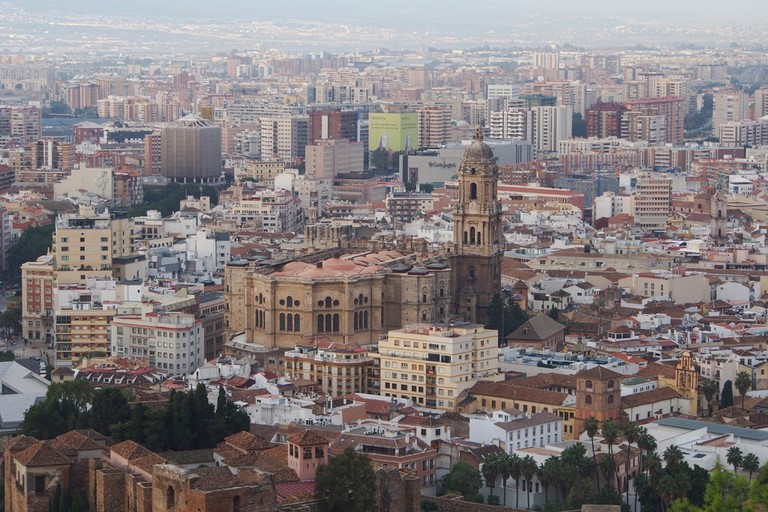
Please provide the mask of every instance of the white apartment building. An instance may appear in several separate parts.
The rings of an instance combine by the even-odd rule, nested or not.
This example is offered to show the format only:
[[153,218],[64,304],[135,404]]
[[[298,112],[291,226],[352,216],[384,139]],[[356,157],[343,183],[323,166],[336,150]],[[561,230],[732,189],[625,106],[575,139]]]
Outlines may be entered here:
[[463,323],[456,325],[437,325],[417,324],[389,332],[387,339],[379,341],[379,353],[381,373],[381,393],[384,397],[411,399],[416,405],[433,409],[452,410],[456,407],[460,393],[473,386],[477,379],[494,379],[499,373],[497,332],[476,324]]
[[276,117],[264,117],[259,120],[261,133],[260,142],[262,159],[271,159],[277,157],[286,162],[292,162],[298,157],[304,158],[305,150],[308,140],[308,115],[297,115],[287,116]]
[[523,413],[516,409],[507,409],[499,411],[494,411],[490,416],[470,417],[469,429],[469,440],[474,442],[497,445],[502,448],[509,454],[522,449],[532,447],[542,448],[552,443],[559,443],[562,439],[562,417],[550,412]]
[[311,179],[333,179],[337,174],[360,173],[364,170],[364,144],[360,142],[344,140],[322,140],[306,146],[306,158],[305,162],[306,176]]
[[653,174],[643,174],[637,178],[634,212],[634,225],[645,231],[662,231],[666,230],[668,216],[670,212],[672,191],[672,182],[668,177],[661,175],[657,176]]
[[745,92],[737,89],[723,89],[713,93],[713,117],[712,122],[714,131],[717,132],[722,124],[732,121],[740,121],[747,118],[747,111],[749,99]]
[[634,196],[630,196],[618,195],[613,192],[605,192],[600,196],[595,198],[593,202],[593,219],[610,218],[622,214],[632,214],[634,207]]
[[140,314],[129,314],[116,316],[112,322],[110,343],[112,355],[145,360],[148,365],[167,370],[171,373],[189,375],[204,363],[204,334],[200,320],[196,320],[194,315],[182,313],[164,313],[147,312]]
[[265,231],[272,232],[298,232],[303,230],[304,222],[304,212],[300,200],[290,192],[264,190],[255,192],[249,196],[234,204],[225,215],[226,219],[236,222],[240,226],[248,225],[258,227]]
[[529,120],[527,128],[528,134],[528,139],[533,145],[537,152],[545,152],[553,153],[558,151],[558,141],[571,138],[572,134],[572,118],[573,110],[571,106],[547,106],[533,107],[529,113]]

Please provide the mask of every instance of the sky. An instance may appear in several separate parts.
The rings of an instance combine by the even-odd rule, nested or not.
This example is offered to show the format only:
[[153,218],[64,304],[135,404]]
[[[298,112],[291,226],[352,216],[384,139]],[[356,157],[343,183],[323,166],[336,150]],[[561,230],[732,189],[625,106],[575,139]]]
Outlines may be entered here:
[[217,19],[236,16],[240,19],[278,19],[282,18],[313,19],[320,21],[348,21],[371,25],[396,23],[400,20],[416,21],[420,19],[449,24],[469,23],[474,24],[492,23],[497,24],[504,19],[533,15],[588,16],[632,17],[644,19],[677,19],[690,23],[740,23],[746,20],[758,23],[768,21],[768,11],[763,0],[647,0],[640,2],[627,2],[620,0],[539,0],[535,1],[503,0],[482,0],[478,1],[454,0],[293,0],[286,2],[268,2],[260,0],[52,0],[6,0],[7,2],[33,11],[65,9],[75,13],[115,14],[119,13]]

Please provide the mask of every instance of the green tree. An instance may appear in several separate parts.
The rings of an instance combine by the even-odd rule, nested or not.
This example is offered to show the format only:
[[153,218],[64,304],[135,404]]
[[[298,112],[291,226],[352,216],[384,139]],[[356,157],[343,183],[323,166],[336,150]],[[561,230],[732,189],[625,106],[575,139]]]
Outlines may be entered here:
[[52,239],[55,228],[54,224],[50,224],[26,229],[21,235],[16,243],[7,250],[6,257],[7,265],[6,276],[11,278],[20,276],[20,268],[22,264],[30,261],[34,261],[39,257],[46,254],[52,245]]
[[110,435],[112,426],[119,423],[128,423],[131,419],[131,409],[125,396],[119,388],[107,387],[98,390],[94,392],[92,400],[92,406],[90,410],[90,424],[91,428],[106,436]]
[[593,461],[595,468],[595,478],[597,489],[598,495],[600,492],[599,476],[597,473],[597,463],[594,439],[599,431],[599,425],[597,420],[594,416],[590,416],[583,422],[584,430],[587,434],[590,439],[591,443]]
[[573,113],[572,116],[572,136],[575,138],[587,138],[587,124],[583,117],[581,113]]
[[500,473],[500,460],[495,458],[490,458],[482,464],[481,471],[486,485],[490,490],[491,497],[493,495],[496,481]]
[[732,446],[727,450],[726,455],[726,460],[728,464],[733,466],[734,470],[734,474],[737,472],[743,461],[743,453],[738,446]]
[[417,183],[413,181],[407,181],[404,183],[404,187],[407,193],[408,192],[413,192],[415,191],[417,187]]
[[522,458],[520,463],[522,476],[526,482],[527,500],[527,508],[530,509],[530,496],[533,476],[537,473],[538,469],[538,465],[534,459],[529,455],[525,456],[527,457]]
[[629,471],[631,455],[631,448],[633,443],[637,443],[641,434],[641,432],[636,424],[630,421],[623,429],[624,436],[627,442],[627,455],[625,458],[625,468],[624,472],[625,476],[625,484],[624,488],[626,491],[626,501],[628,507],[629,505]]
[[380,147],[370,152],[369,162],[371,166],[380,171],[385,171],[388,169],[389,157],[389,152],[384,148]]
[[466,498],[477,494],[482,486],[482,481],[480,472],[471,465],[465,462],[459,462],[454,464],[449,473],[443,479],[443,489],[447,492],[455,492],[460,494]]
[[422,183],[424,184],[420,184],[420,191],[423,193],[432,193],[434,190],[434,185],[430,183]]
[[510,476],[515,482],[515,508],[519,508],[519,483],[522,472],[521,462],[521,458],[516,454],[512,453],[506,460],[508,471]]
[[539,471],[539,478],[544,489],[545,497],[545,502],[549,502],[548,490],[551,485],[556,485],[560,477],[560,461],[558,456],[551,456],[544,462]]
[[742,469],[748,473],[749,477],[748,481],[751,485],[753,474],[758,471],[760,466],[758,457],[755,454],[750,452],[744,455],[741,465]]
[[733,391],[732,384],[731,380],[726,380],[723,386],[721,394],[721,401],[720,405],[721,409],[733,406]]
[[[603,422],[602,429],[603,440],[608,444],[608,455],[612,465],[614,460],[613,447],[616,443],[618,439],[619,433],[618,427],[613,420],[609,418],[609,419]],[[618,476],[614,470],[613,481],[617,490],[618,488]]]
[[708,415],[712,415],[712,406],[714,398],[719,391],[719,384],[715,381],[711,379],[705,379],[701,384],[701,389],[707,401],[708,407]]
[[744,409],[745,399],[746,393],[751,389],[752,385],[752,379],[750,374],[746,371],[740,371],[737,375],[734,381],[734,385],[738,390],[741,397],[742,406],[742,410]]
[[330,459],[327,465],[321,465],[317,470],[315,481],[315,496],[318,501],[318,511],[323,512],[332,512],[342,510],[352,512],[377,511],[375,475],[371,462],[365,454],[359,454],[353,449],[348,447],[339,455]]
[[83,380],[75,380],[61,383],[54,383],[49,386],[44,400],[33,405],[27,410],[21,428],[23,434],[33,436],[39,439],[51,439],[59,435],[74,429],[89,427],[89,415],[88,406],[90,401],[92,390],[87,382]]
[[749,491],[749,486],[746,480],[742,477],[726,471],[718,464],[712,472],[706,490],[704,498],[704,510],[708,512],[731,512],[744,509],[743,504],[748,497]]

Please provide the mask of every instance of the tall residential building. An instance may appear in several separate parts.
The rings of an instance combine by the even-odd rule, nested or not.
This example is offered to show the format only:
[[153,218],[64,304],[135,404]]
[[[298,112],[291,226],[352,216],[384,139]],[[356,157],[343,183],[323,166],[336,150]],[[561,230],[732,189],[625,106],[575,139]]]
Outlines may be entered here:
[[55,366],[78,366],[85,357],[108,355],[110,350],[109,325],[116,312],[115,307],[117,302],[116,281],[110,277],[107,278],[88,278],[85,284],[59,284],[54,291],[54,320]]
[[97,213],[95,207],[90,205],[81,205],[77,214],[62,214],[57,218],[52,250],[54,257],[53,265],[59,285],[76,283],[84,285],[88,278],[103,278],[112,276],[114,259],[132,254],[132,221],[124,214],[105,212]]
[[754,94],[754,119],[758,120],[759,119],[765,116],[768,116],[768,87],[764,86],[756,90]]
[[305,174],[310,179],[332,179],[338,174],[362,173],[364,169],[364,146],[362,142],[352,142],[348,140],[322,140],[306,146]]
[[713,92],[713,110],[712,125],[715,134],[721,125],[733,121],[739,121],[747,119],[748,97],[746,93],[739,89],[724,89]]
[[9,137],[24,144],[28,144],[42,138],[42,122],[41,111],[38,107],[22,106],[0,106],[0,137]]
[[661,115],[665,116],[666,125],[665,127],[667,142],[674,144],[681,143],[684,139],[684,130],[685,100],[681,97],[672,96],[663,98],[647,98],[630,100],[624,103],[630,111],[641,112],[645,115]]
[[191,182],[206,183],[217,181],[221,175],[222,171],[221,127],[214,124],[198,116],[191,114],[168,125],[162,129],[161,143],[162,175],[174,181],[185,183]]
[[30,165],[32,169],[39,169],[68,171],[72,169],[76,161],[74,144],[57,139],[51,138],[44,138],[36,141],[27,146],[30,156]]
[[384,397],[409,399],[421,407],[445,410],[454,410],[462,393],[471,388],[478,379],[492,380],[499,374],[497,331],[486,329],[482,325],[464,323],[456,325],[434,325],[418,324],[389,332],[386,340],[379,341],[379,353],[381,376],[381,393]]
[[284,115],[277,117],[264,117],[260,119],[260,142],[262,159],[271,160],[277,157],[286,162],[293,162],[298,158],[304,159],[305,155],[305,149],[308,142],[308,116]]
[[650,145],[655,146],[662,145],[667,142],[666,124],[666,116],[662,115],[654,115],[646,114],[642,112],[631,111],[625,113],[622,118],[621,133],[621,138],[631,141],[645,141]]
[[627,110],[625,105],[618,103],[599,103],[587,110],[586,114],[587,132],[588,137],[608,138],[609,137],[621,137],[622,117]]
[[24,263],[21,267],[22,297],[21,303],[22,319],[22,338],[29,340],[43,340],[47,344],[53,341],[53,323],[54,313],[53,294],[55,279],[54,280],[53,256],[49,255],[40,256],[36,261]]
[[451,114],[451,109],[435,106],[424,106],[418,110],[418,146],[421,148],[437,148],[442,146],[450,140]]
[[370,113],[369,118],[369,133],[368,150],[373,151],[380,148],[392,151],[404,151],[415,148],[418,144],[418,114],[414,112],[390,112],[388,113]]
[[572,107],[568,106],[542,106],[532,108],[529,113],[528,134],[528,139],[533,145],[537,152],[552,153],[557,152],[558,148],[558,141],[571,138],[572,134]]
[[718,127],[717,134],[720,144],[724,146],[760,146],[768,143],[768,119],[758,119],[757,121],[753,120],[730,121],[722,124]]
[[665,176],[648,173],[642,175],[637,178],[634,213],[634,225],[647,232],[657,231],[665,231],[671,206],[672,190],[672,180]]
[[522,141],[527,139],[527,132],[528,112],[526,108],[509,106],[501,110],[490,112],[488,117],[489,125],[489,139],[509,139]]
[[358,112],[352,111],[347,111],[336,110],[332,111],[317,111],[309,113],[308,143],[311,144],[319,140],[339,139],[353,141],[357,141]]
[[501,259],[506,245],[502,230],[501,205],[497,197],[499,174],[492,148],[483,142],[482,130],[478,127],[474,142],[467,148],[459,166],[458,201],[453,211],[455,253],[451,264],[455,303],[453,313],[467,322],[487,323],[488,306],[501,287]]
[[342,396],[353,393],[368,393],[368,371],[373,365],[373,359],[369,354],[367,350],[356,345],[337,345],[328,341],[317,341],[313,343],[297,345],[293,350],[285,351],[285,363],[286,375],[290,376],[292,380],[302,379],[317,382],[322,393],[335,397]]
[[144,136],[144,175],[151,176],[160,176],[162,173],[162,152],[161,133],[157,132]]
[[118,356],[142,360],[149,366],[164,369],[173,374],[189,375],[205,362],[204,345],[204,334],[201,321],[191,314],[171,312],[165,313],[146,312],[142,314],[122,314],[112,318],[111,337],[111,353]]

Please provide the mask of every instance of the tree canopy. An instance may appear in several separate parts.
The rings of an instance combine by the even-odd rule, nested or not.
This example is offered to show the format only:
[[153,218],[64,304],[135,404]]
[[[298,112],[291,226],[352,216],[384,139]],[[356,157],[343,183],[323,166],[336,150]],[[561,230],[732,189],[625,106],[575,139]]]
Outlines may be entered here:
[[721,396],[721,400],[720,407],[725,408],[733,406],[734,400],[732,380],[727,380],[724,384],[722,389]]
[[370,459],[366,455],[357,453],[354,449],[348,447],[339,455],[330,459],[327,465],[322,465],[317,469],[315,481],[315,496],[318,501],[318,512],[333,512],[342,510],[346,512],[368,512],[377,510],[375,475]]
[[481,472],[468,463],[464,462],[459,462],[454,464],[449,473],[443,479],[442,485],[445,492],[455,492],[460,494],[466,498],[470,498],[477,495],[482,485]]
[[39,257],[46,254],[52,245],[53,234],[55,229],[53,224],[48,224],[27,229],[23,232],[16,243],[8,249],[6,257],[7,265],[6,275],[9,277],[16,277],[20,275],[20,268],[22,264],[30,261],[34,261]]

